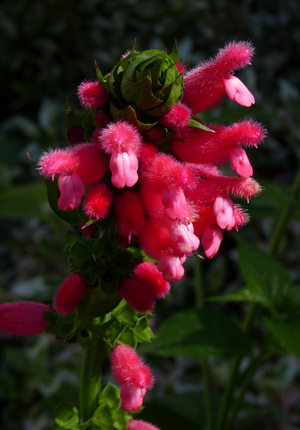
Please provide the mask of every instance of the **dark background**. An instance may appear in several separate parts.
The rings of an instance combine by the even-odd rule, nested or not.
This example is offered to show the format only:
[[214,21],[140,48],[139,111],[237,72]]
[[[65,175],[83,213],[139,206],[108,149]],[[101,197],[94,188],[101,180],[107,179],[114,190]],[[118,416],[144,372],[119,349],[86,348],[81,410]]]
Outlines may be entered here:
[[[36,162],[44,149],[66,145],[64,133],[65,127],[64,102],[67,94],[74,111],[81,112],[76,97],[77,87],[83,79],[95,79],[95,59],[104,74],[108,73],[124,52],[131,48],[136,37],[138,51],[152,48],[173,50],[174,39],[178,41],[180,59],[191,66],[216,54],[218,49],[233,40],[250,40],[257,49],[252,66],[238,73],[256,98],[256,104],[249,110],[227,101],[207,115],[213,122],[228,123],[246,117],[253,118],[267,126],[268,138],[258,150],[250,149],[248,154],[254,168],[254,176],[265,188],[263,195],[247,206],[252,219],[250,225],[241,231],[245,237],[265,249],[298,169],[300,149],[300,101],[299,97],[300,5],[299,0],[241,0],[142,0],[77,0],[3,0],[0,9],[0,120],[0,257],[0,302],[20,299],[51,302],[55,290],[68,273],[68,265],[63,251],[66,226],[51,213],[47,205],[44,187],[31,166],[26,153]],[[53,421],[54,410],[60,399],[76,404],[81,353],[79,347],[62,345],[47,335],[29,339],[1,339],[0,355],[0,402],[2,409],[0,427],[6,430],[47,430]],[[295,430],[299,421],[299,361],[291,356],[280,356],[262,369],[255,379],[237,428]],[[162,426],[162,430],[184,428],[191,416],[188,406],[198,409],[196,394],[201,391],[199,363],[191,359],[151,360],[157,375],[156,391],[147,398],[153,423]],[[203,263],[203,281],[207,294],[231,290],[243,284],[236,261],[236,245],[230,234],[226,234],[219,253],[212,261]],[[187,275],[182,282],[173,286],[172,294],[157,305],[155,324],[178,310],[193,306],[195,299],[187,264]],[[300,281],[299,259],[300,211],[296,206],[295,215],[281,247],[281,258],[296,283]],[[211,359],[217,403],[219,389],[227,375],[229,360]],[[233,306],[226,309],[236,318],[240,318],[241,308]],[[178,417],[178,408],[187,411]]]

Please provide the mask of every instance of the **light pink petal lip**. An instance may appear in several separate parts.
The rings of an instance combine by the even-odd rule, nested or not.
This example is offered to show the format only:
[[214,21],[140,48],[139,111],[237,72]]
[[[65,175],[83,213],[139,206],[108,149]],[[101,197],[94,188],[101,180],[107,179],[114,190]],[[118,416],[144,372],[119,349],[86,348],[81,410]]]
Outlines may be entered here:
[[256,102],[253,95],[252,94],[244,84],[241,80],[234,76],[230,76],[223,79],[225,90],[226,93],[230,100],[236,102],[242,106],[249,107]]

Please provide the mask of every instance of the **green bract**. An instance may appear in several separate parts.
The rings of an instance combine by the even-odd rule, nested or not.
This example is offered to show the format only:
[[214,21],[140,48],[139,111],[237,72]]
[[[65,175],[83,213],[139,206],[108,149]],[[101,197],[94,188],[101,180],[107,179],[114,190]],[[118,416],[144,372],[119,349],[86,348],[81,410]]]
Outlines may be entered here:
[[166,51],[152,50],[148,50],[138,53],[133,50],[124,58],[119,61],[110,74],[103,78],[103,83],[109,91],[110,97],[110,111],[114,121],[121,119],[127,120],[137,126],[142,131],[152,128],[157,122],[159,118],[169,112],[176,102],[181,99],[183,91],[183,76],[178,71],[177,65],[179,61],[176,43],[172,54],[168,55]]

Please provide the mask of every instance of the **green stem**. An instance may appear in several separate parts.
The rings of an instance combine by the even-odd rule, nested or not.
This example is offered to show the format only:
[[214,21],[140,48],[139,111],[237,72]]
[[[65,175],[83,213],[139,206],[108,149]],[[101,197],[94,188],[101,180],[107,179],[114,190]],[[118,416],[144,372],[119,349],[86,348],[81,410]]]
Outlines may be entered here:
[[258,369],[267,359],[266,352],[269,340],[267,336],[259,354],[252,362],[246,372],[241,386],[240,391],[238,396],[234,402],[230,416],[226,426],[225,425],[225,430],[229,430],[233,427],[235,420],[237,414],[241,407],[244,396],[248,389],[254,375]]
[[[254,374],[249,373],[249,377],[244,382],[241,393],[241,397],[238,404],[236,405],[235,416],[227,423],[228,414],[239,369],[242,358],[241,356],[235,356],[231,364],[229,376],[221,402],[216,426],[216,430],[220,430],[224,429],[229,430],[233,424],[233,421],[240,407],[243,397]],[[300,193],[300,167],[293,185],[291,198],[288,204],[284,209],[280,217],[276,226],[269,246],[268,253],[270,256],[275,257],[278,255],[279,247],[281,241],[287,227],[295,206],[295,205]],[[243,329],[247,334],[251,331],[258,307],[257,303],[251,303],[245,316],[243,324]],[[256,370],[255,365],[254,367],[254,373]]]
[[[202,374],[203,396],[203,402],[205,417],[205,423],[204,430],[211,430],[212,426],[211,405],[210,393],[210,389],[209,368],[207,358],[201,358],[200,363]],[[196,305],[199,310],[203,307],[203,294],[201,286],[202,285],[201,278],[201,268],[199,258],[196,256],[194,256],[193,268],[194,270],[194,285],[196,300]]]
[[102,365],[105,349],[105,344],[101,335],[97,334],[93,334],[93,338],[90,346],[85,348],[84,353],[81,371],[80,390],[80,412],[81,420],[83,423],[92,417],[93,414],[99,404],[99,398],[101,390],[101,383]]

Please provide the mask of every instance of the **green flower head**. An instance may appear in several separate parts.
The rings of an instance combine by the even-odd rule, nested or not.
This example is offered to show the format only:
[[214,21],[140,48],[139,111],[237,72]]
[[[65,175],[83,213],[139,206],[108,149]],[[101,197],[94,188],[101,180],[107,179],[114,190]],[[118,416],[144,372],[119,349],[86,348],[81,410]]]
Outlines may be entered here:
[[176,43],[172,54],[168,55],[166,50],[162,51],[156,50],[148,50],[138,53],[133,50],[127,55],[122,58],[113,69],[110,74],[104,77],[103,83],[108,89],[110,96],[110,109],[113,120],[124,119],[137,125],[141,131],[148,129],[154,126],[160,117],[169,112],[176,102],[181,99],[183,91],[183,75],[179,73],[177,65],[179,61]]

